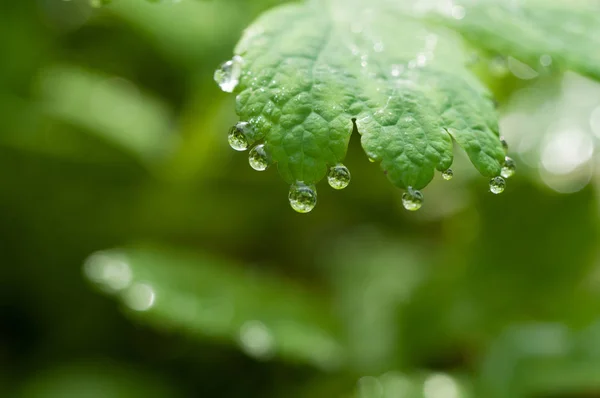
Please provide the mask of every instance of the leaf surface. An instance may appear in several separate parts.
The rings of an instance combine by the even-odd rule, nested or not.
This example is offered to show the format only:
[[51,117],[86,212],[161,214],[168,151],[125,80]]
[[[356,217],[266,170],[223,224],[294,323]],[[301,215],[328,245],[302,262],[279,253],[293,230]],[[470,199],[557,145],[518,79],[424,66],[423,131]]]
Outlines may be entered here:
[[422,188],[432,180],[435,170],[449,169],[453,159],[453,139],[466,151],[476,168],[485,176],[499,175],[504,153],[500,141],[494,105],[487,90],[474,78],[465,66],[467,62],[461,39],[447,28],[435,27],[409,16],[393,3],[380,0],[369,3],[332,0],[281,6],[265,14],[247,29],[235,52],[244,62],[238,87],[237,112],[241,120],[250,122],[253,128],[248,137],[251,144],[264,142],[284,179],[290,183],[297,181],[312,184],[323,178],[330,167],[344,160],[354,125],[362,137],[362,146],[370,159],[378,161],[392,183],[401,188]]

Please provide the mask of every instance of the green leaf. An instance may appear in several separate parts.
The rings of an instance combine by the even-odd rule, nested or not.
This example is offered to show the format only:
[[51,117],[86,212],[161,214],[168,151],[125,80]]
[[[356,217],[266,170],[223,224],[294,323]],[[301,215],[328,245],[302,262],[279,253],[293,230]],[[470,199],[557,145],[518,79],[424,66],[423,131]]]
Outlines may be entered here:
[[517,1],[495,0],[461,0],[454,3],[453,8],[437,8],[438,14],[447,25],[457,30],[478,47],[494,53],[514,57],[531,65],[540,66],[541,56],[549,56],[552,63],[571,69],[600,80],[600,3],[594,0],[523,0]]
[[463,147],[478,170],[485,176],[499,175],[504,155],[498,136],[498,126],[493,103],[488,92],[465,67],[467,61],[460,37],[445,28],[432,27],[409,16],[392,3],[379,0],[369,4],[332,0],[279,7],[264,15],[247,29],[235,52],[244,61],[237,92],[237,112],[242,120],[251,122],[254,128],[248,135],[250,144],[263,141],[287,183],[298,181],[314,183],[325,177],[328,167],[343,161],[354,126],[362,136],[362,145],[370,159],[380,162],[390,181],[399,187],[423,188],[432,180],[435,170],[449,169],[453,159],[453,139]]
[[326,298],[284,278],[233,264],[228,261],[204,255],[161,249],[139,248],[98,252],[89,257],[84,266],[84,274],[104,292],[119,297],[132,317],[160,329],[177,330],[194,338],[226,340],[239,344],[240,348],[248,354],[261,359],[268,359],[274,355],[293,361],[307,363],[327,370],[342,364],[344,352],[336,337],[337,324],[331,318]]
[[174,143],[174,137],[170,134],[171,114],[162,102],[140,92],[137,87],[125,79],[98,74],[73,66],[55,66],[42,71],[38,83],[39,98],[46,114],[53,118],[91,133],[111,144],[126,151],[149,164],[166,155],[171,149]]

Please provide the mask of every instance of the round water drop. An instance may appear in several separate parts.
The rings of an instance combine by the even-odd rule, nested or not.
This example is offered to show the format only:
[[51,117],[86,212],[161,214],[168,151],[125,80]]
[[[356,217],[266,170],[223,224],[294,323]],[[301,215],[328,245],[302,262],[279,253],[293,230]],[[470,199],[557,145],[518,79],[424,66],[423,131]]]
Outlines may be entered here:
[[337,165],[332,167],[329,170],[327,177],[329,185],[333,188],[339,190],[346,188],[349,185],[351,177],[350,173],[347,167],[342,164]]
[[264,171],[269,167],[270,161],[270,157],[266,151],[264,146],[265,145],[261,144],[256,146],[250,151],[249,156],[249,163],[251,167],[255,170],[260,171]]
[[506,139],[502,136],[501,135],[500,140],[501,144],[506,154],[507,153],[508,153],[509,148]]
[[516,162],[511,158],[507,156],[505,158],[505,162],[501,170],[501,176],[505,178],[509,178],[513,176],[515,174],[516,170]]
[[498,176],[491,179],[489,184],[490,188],[490,192],[494,194],[498,194],[502,193],[505,189],[506,185],[504,178]]
[[442,172],[442,178],[447,181],[451,180],[452,179],[454,175],[453,170],[449,168],[449,169],[446,170]]
[[301,182],[297,182],[297,183],[291,186],[288,196],[291,207],[296,211],[300,213],[307,213],[311,211],[315,206],[317,202],[317,195],[316,190],[314,186],[308,186]]
[[415,191],[412,187],[408,187],[408,192],[405,192],[402,196],[402,202],[403,206],[406,210],[413,211],[419,210],[421,207],[424,199],[423,195],[420,191],[416,190]]
[[249,146],[247,138],[245,133],[249,132],[250,127],[249,123],[245,122],[239,122],[229,130],[228,141],[231,148],[237,151],[245,151]]
[[234,56],[232,60],[228,61],[221,65],[221,67],[215,71],[214,76],[215,81],[224,92],[232,93],[237,85],[238,85],[242,70],[243,59],[239,56]]

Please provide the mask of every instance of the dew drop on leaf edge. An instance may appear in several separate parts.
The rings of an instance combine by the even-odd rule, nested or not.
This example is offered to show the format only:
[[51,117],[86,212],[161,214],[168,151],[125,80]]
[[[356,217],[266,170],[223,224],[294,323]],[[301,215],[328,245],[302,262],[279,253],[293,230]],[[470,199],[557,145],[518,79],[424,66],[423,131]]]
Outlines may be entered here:
[[424,198],[423,194],[419,191],[415,190],[411,187],[408,187],[408,191],[402,195],[402,201],[403,207],[407,210],[412,211],[416,211],[420,209],[423,203]]
[[449,168],[449,169],[446,170],[442,172],[442,178],[447,181],[451,180],[453,178],[454,174],[453,170]]
[[266,170],[269,166],[270,162],[270,157],[267,152],[265,148],[264,144],[260,144],[251,149],[249,156],[249,163],[252,168],[257,171],[262,171]]
[[234,56],[233,59],[226,62],[222,64],[220,68],[215,71],[214,76],[215,81],[224,92],[232,93],[238,85],[240,76],[241,76],[243,59],[239,56]]
[[333,189],[340,190],[345,188],[349,185],[351,178],[350,172],[348,168],[342,164],[337,164],[329,169],[327,176],[328,183]]
[[489,184],[490,190],[493,194],[498,194],[502,193],[505,189],[506,185],[506,182],[503,177],[497,176],[498,177],[494,177],[491,179]]
[[249,147],[247,136],[246,136],[250,128],[250,124],[247,122],[239,122],[230,129],[228,136],[228,141],[231,148],[237,151],[244,151]]
[[506,155],[505,160],[505,161],[502,167],[501,172],[501,176],[504,178],[509,178],[513,176],[515,174],[516,170],[516,162],[511,158],[507,156]]
[[291,207],[296,211],[300,213],[307,213],[314,209],[316,205],[317,201],[317,194],[316,189],[313,185],[309,186],[301,182],[297,182],[290,187],[289,195],[288,196]]

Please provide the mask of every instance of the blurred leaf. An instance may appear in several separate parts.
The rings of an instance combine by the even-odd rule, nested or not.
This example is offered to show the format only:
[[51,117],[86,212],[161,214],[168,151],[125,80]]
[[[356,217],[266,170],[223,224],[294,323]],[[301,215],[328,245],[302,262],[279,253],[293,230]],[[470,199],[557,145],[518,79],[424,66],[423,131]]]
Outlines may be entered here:
[[39,94],[46,112],[53,117],[66,123],[74,125],[96,135],[110,143],[123,149],[147,163],[154,161],[168,153],[173,146],[174,138],[171,134],[169,111],[163,103],[142,93],[131,82],[120,78],[105,76],[70,66],[56,66],[46,70],[39,76]]
[[[290,183],[297,181],[312,184],[323,178],[328,168],[344,159],[354,123],[362,137],[362,145],[370,159],[380,161],[391,182],[400,187],[422,188],[430,182],[436,169],[443,171],[453,163],[453,138],[466,150],[476,168],[485,176],[499,175],[504,155],[499,139],[496,115],[489,94],[465,67],[466,57],[459,38],[444,29],[436,29],[406,16],[380,0],[366,7],[358,1],[348,2],[333,0],[325,3],[309,2],[303,5],[284,6],[268,13],[248,28],[236,49],[231,73],[223,71],[221,87],[228,92],[237,84],[236,68],[242,68],[238,89],[237,111],[241,119],[250,123],[246,136],[251,143],[264,141],[284,180]],[[358,22],[355,15],[368,15]]]
[[[482,367],[481,381],[482,394],[490,398],[523,397],[542,396],[542,394],[569,394],[595,391],[600,393],[600,356],[596,349],[600,338],[600,331],[597,327],[591,328],[584,333],[575,333],[561,324],[533,324],[516,326],[507,329],[492,345]],[[595,344],[590,344],[590,332],[594,335]]]
[[448,25],[457,30],[477,46],[496,54],[511,56],[534,67],[534,69],[554,63],[600,80],[600,54],[598,50],[600,42],[600,3],[594,0],[523,0],[517,1],[495,0],[459,0],[438,8],[439,14]]
[[61,365],[41,371],[27,381],[25,387],[16,394],[15,398],[150,398],[178,397],[183,396],[154,375],[146,374],[113,362],[101,359],[92,359],[65,365]]
[[354,368],[364,371],[381,371],[405,364],[404,348],[402,344],[403,308],[412,298],[412,293],[425,277],[428,268],[417,248],[404,244],[400,244],[372,230],[362,230],[339,239],[333,247],[328,247],[329,254],[323,256],[323,267],[329,267],[330,278],[335,296],[336,311],[344,321],[349,354]]
[[286,279],[263,273],[205,255],[193,255],[170,250],[148,249],[100,252],[93,255],[87,260],[84,269],[86,276],[98,284],[104,292],[116,294],[129,310],[130,316],[162,329],[174,329],[198,339],[207,337],[236,342],[247,354],[260,359],[268,359],[274,355],[288,360],[304,362],[326,369],[335,368],[343,364],[344,353],[336,338],[337,329],[331,317],[330,308],[326,298],[316,292],[311,292]]
[[363,377],[358,381],[355,398],[468,398],[472,397],[468,383],[456,377],[441,373],[420,374],[414,375],[408,375],[398,372],[390,371],[378,377],[368,376]]
[[175,4],[154,4],[150,1],[138,0],[115,0],[106,10],[115,14],[136,28],[142,33],[165,54],[187,68],[191,68],[200,63],[207,61],[207,56],[214,57],[214,51],[224,51],[223,43],[234,43],[237,34],[242,30],[244,22],[252,16],[248,14],[248,9],[254,2],[226,1],[182,1]]

